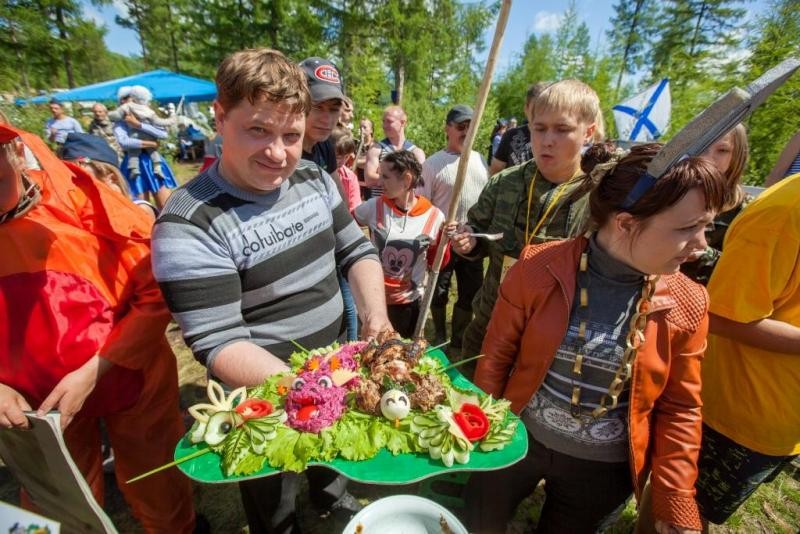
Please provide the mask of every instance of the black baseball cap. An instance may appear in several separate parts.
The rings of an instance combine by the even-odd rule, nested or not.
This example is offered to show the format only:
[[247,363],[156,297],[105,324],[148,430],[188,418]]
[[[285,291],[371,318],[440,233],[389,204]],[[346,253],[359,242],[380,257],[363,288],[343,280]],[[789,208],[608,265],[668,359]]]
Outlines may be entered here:
[[317,103],[332,99],[344,100],[345,96],[342,90],[342,84],[339,71],[335,64],[330,61],[323,58],[315,57],[311,57],[301,61],[300,66],[306,75],[312,102]]
[[455,105],[448,113],[446,119],[446,123],[452,123],[456,124],[464,122],[473,119],[473,110],[469,106],[463,105]]
[[101,137],[89,134],[71,132],[68,135],[62,149],[62,159],[69,160],[87,159],[100,162],[108,163],[114,166],[119,166],[118,157],[116,151]]

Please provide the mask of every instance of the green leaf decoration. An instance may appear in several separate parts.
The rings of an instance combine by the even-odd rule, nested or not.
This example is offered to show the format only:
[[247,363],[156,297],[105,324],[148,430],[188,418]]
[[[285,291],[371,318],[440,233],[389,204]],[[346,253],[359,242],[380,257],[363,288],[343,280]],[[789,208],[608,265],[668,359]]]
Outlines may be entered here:
[[309,353],[301,351],[297,351],[292,353],[289,357],[289,364],[292,369],[297,369],[303,366],[305,362],[309,357]]
[[365,460],[372,457],[378,452],[379,448],[374,443],[374,438],[368,431],[370,424],[369,420],[362,423],[344,417],[335,425],[335,429],[332,431],[335,436],[334,441],[334,446],[339,450],[339,454],[342,458],[353,461]]
[[245,428],[239,428],[230,433],[223,443],[222,459],[224,471],[230,476],[235,473],[238,465],[250,452],[249,450],[251,445],[250,432]]
[[231,475],[242,476],[250,475],[257,472],[263,468],[267,460],[265,456],[261,455],[251,454],[244,456],[240,462],[236,464]]
[[502,449],[511,442],[516,432],[519,420],[514,418],[506,425],[502,425],[492,426],[488,434],[482,440],[479,445],[480,450],[486,452],[498,450]]
[[285,426],[278,428],[276,437],[267,443],[264,454],[268,459],[270,466],[280,470],[288,471],[301,472],[305,467],[305,462],[298,461],[295,455],[295,446],[300,436],[300,432]]

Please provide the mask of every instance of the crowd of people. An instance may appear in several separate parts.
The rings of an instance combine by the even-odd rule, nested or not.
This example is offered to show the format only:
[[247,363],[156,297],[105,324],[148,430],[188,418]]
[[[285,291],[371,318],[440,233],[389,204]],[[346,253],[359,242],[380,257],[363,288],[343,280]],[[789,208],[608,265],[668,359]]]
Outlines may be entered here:
[[[476,366],[460,368],[487,394],[508,399],[528,432],[528,453],[520,462],[505,469],[472,474],[465,491],[467,525],[474,532],[504,532],[519,503],[544,479],[546,496],[537,532],[596,532],[613,523],[632,494],[639,504],[639,532],[699,533],[709,521],[722,524],[762,483],[777,475],[800,451],[800,269],[800,174],[774,178],[776,184],[755,199],[743,193],[740,181],[748,159],[746,128],[737,124],[699,156],[685,158],[648,183],[647,167],[663,147],[653,142],[624,150],[606,139],[599,97],[592,88],[577,79],[533,84],[527,93],[523,125],[498,124],[490,159],[463,150],[474,110],[458,103],[443,118],[443,148],[429,157],[404,134],[410,117],[396,104],[384,109],[380,141],[369,119],[358,120],[335,63],[316,56],[295,64],[278,51],[264,48],[234,52],[217,69],[214,120],[224,144],[217,160],[179,189],[158,147],[168,125],[147,107],[151,96],[137,89],[120,93],[120,106],[113,113],[97,103],[88,134],[54,101],[44,137],[56,146],[55,155],[39,136],[0,124],[0,239],[7,254],[0,273],[0,426],[27,427],[26,410],[59,410],[66,444],[98,501],[102,503],[101,418],[114,451],[118,482],[168,462],[184,428],[179,412],[176,361],[163,335],[169,319],[175,320],[196,359],[225,387],[256,386],[273,374],[285,371],[294,346],[319,347],[350,339],[369,339],[388,329],[410,338],[418,321],[430,264],[441,246],[445,257],[431,305],[435,342],[447,341],[451,359],[478,357]],[[132,484],[119,484],[133,513],[147,532],[199,530],[188,480],[172,469]],[[285,473],[238,484],[251,533],[300,532],[295,500],[302,484],[298,475]],[[361,509],[341,474],[314,466],[305,472],[313,505],[345,518]],[[784,175],[797,170],[795,139],[775,167]],[[463,191],[454,191],[459,159],[468,156]],[[448,336],[447,306],[454,273],[457,289]],[[160,210],[130,201],[152,193]]]

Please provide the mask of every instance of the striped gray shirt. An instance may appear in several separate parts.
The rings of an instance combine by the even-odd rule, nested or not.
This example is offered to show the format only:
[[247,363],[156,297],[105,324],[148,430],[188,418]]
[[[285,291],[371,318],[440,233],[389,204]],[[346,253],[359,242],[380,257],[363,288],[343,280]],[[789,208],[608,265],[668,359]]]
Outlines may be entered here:
[[328,345],[343,336],[343,305],[335,268],[339,266],[345,276],[354,263],[365,258],[377,261],[376,251],[352,219],[331,177],[315,164],[301,160],[296,170],[275,191],[259,194],[239,190],[221,177],[217,163],[173,193],[155,225],[152,242],[153,271],[173,315],[181,327],[185,339],[198,361],[211,368],[215,357],[224,346],[239,341],[249,341],[284,359],[295,350],[292,341],[309,348]]

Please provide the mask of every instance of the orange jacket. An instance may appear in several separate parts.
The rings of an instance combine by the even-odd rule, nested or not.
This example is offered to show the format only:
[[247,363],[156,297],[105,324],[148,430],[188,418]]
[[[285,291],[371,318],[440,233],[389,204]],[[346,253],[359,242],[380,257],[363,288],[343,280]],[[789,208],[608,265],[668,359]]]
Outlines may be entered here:
[[[645,330],[645,340],[636,357],[631,382],[629,413],[629,455],[635,493],[639,499],[648,474],[652,470],[653,512],[656,518],[687,528],[701,529],[700,517],[694,497],[698,455],[701,439],[701,360],[706,346],[708,297],[704,288],[680,274],[660,277]],[[520,413],[541,385],[567,330],[575,286],[580,255],[587,245],[586,237],[526,247],[502,284],[483,345],[484,357],[479,360],[475,383],[486,392],[510,400],[514,413]]]
[[39,138],[31,134],[3,125],[0,129],[17,133],[38,158],[44,171],[28,171],[29,178],[42,188],[41,201],[23,216],[4,222],[0,227],[0,250],[4,251],[0,265],[0,382],[17,390],[36,408],[64,376],[82,365],[96,353],[115,364],[100,380],[80,412],[85,415],[103,415],[129,408],[177,366],[163,334],[170,316],[150,269],[150,223],[140,210],[120,194],[109,189],[78,167],[58,160]]

